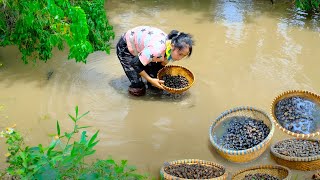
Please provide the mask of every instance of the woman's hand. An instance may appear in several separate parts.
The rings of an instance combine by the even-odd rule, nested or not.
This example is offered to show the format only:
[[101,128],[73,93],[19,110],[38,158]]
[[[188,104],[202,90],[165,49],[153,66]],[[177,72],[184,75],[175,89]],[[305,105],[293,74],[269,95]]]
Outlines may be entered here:
[[160,79],[150,77],[144,70],[139,73],[139,74],[154,86],[160,89],[164,89],[162,85],[163,83],[164,85],[164,81],[162,80],[158,80]]
[[164,84],[164,81],[162,80],[160,80],[156,78],[152,78],[152,80],[151,78],[149,82],[154,86],[160,89],[164,89],[162,85]]

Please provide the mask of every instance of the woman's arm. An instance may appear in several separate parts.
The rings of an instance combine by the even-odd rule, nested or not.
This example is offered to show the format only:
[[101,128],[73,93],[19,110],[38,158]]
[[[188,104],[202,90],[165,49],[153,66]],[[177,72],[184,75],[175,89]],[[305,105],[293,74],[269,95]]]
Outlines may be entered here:
[[154,86],[160,89],[164,89],[162,85],[164,82],[163,80],[158,80],[160,79],[150,77],[144,70],[139,73],[139,74]]
[[165,61],[162,62],[161,65],[166,66],[169,62],[166,58]]
[[165,82],[162,80],[158,80],[160,79],[150,77],[144,70],[144,66],[141,62],[138,56],[134,58],[130,63],[131,65],[139,75],[140,75],[154,86],[160,89],[163,89],[162,84]]

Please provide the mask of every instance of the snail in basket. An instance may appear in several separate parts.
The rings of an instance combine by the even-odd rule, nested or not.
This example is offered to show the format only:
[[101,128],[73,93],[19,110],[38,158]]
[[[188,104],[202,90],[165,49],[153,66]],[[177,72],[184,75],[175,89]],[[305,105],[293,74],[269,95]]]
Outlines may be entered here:
[[227,175],[228,175],[224,166],[210,161],[195,159],[185,159],[181,160],[177,160],[169,162],[164,163],[164,165],[161,169],[160,171],[161,179],[169,180],[170,179],[226,179]]
[[320,110],[316,103],[313,102],[308,99],[302,97],[298,97],[294,96],[295,97],[291,97],[280,100],[276,105],[275,110],[275,114],[278,119],[280,124],[286,128],[287,130],[300,134],[309,134],[317,131],[320,130],[320,125],[318,125],[317,120],[319,117]]
[[174,76],[176,75],[169,75],[167,74],[162,77],[164,81],[164,85],[168,87],[178,89],[183,88],[188,86],[189,84],[188,80],[184,76],[178,75]]
[[243,180],[280,180],[280,179],[274,176],[268,174],[262,173],[257,173],[253,174],[247,174]]
[[198,164],[182,164],[170,165],[164,168],[164,171],[169,174],[176,177],[187,179],[208,179],[215,178],[221,176],[225,173],[225,170],[221,168],[210,166],[208,166],[197,163]]
[[320,141],[311,140],[305,139],[289,139],[278,142],[274,147],[274,151],[280,154],[285,156],[296,157],[305,157],[316,156],[320,155]]
[[231,118],[230,117],[229,126],[223,135],[220,141],[222,146],[223,147],[227,149],[234,150],[243,150],[248,149],[255,146],[264,140],[268,135],[270,131],[270,130],[266,124],[265,124],[261,121],[255,120],[249,117],[241,116],[236,116]]

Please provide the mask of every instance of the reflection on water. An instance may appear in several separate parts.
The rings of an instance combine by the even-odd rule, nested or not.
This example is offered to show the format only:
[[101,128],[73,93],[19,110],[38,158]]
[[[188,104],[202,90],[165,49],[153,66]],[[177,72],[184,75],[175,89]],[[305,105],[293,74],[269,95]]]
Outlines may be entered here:
[[[109,17],[116,33],[115,45],[120,35],[128,29],[138,25],[149,25],[159,27],[168,33],[173,29],[191,33],[196,41],[192,57],[177,63],[193,71],[196,77],[194,85],[184,94],[177,96],[148,92],[147,96],[139,98],[128,95],[127,90],[129,83],[118,60],[114,48],[109,56],[102,52],[96,52],[88,56],[88,64],[76,64],[72,61],[66,61],[68,53],[55,51],[53,58],[46,63],[40,63],[35,66],[24,65],[18,61],[20,56],[16,47],[0,48],[0,89],[0,104],[8,108],[4,112],[0,112],[0,127],[15,125],[25,134],[28,143],[36,144],[41,143],[48,144],[47,134],[55,133],[56,120],[60,120],[63,130],[72,128],[72,124],[66,114],[74,112],[74,107],[78,105],[81,112],[90,111],[89,115],[80,123],[92,126],[87,132],[92,135],[96,130],[100,130],[96,157],[105,158],[108,154],[118,159],[128,159],[130,164],[134,164],[143,172],[147,172],[159,178],[159,169],[163,162],[179,159],[194,158],[209,160],[225,165],[230,173],[253,165],[273,163],[268,150],[257,160],[247,164],[238,165],[225,160],[214,151],[209,141],[208,129],[212,120],[227,109],[245,105],[255,106],[268,112],[272,99],[280,92],[291,89],[304,89],[319,93],[320,85],[318,62],[320,57],[319,14],[309,16],[292,8],[292,3],[276,1],[273,6],[269,0],[242,1],[232,0],[180,0],[172,1],[166,0],[156,1],[108,0],[105,6]],[[289,136],[276,129],[273,142]],[[4,166],[3,159],[4,149],[0,148],[0,168]],[[309,174],[293,171],[301,178]],[[14,99],[6,102],[1,98]],[[0,139],[0,147],[5,143]],[[48,81],[48,72],[53,72],[50,76]]]
[[281,22],[290,26],[298,27],[302,30],[303,29],[310,29],[315,31],[319,31],[320,30],[319,25],[320,25],[319,18],[320,20],[319,13],[309,14],[308,14],[305,12],[298,9],[296,9],[290,8],[292,9],[288,9],[288,17],[279,17],[279,19]]
[[244,37],[244,24],[245,18],[244,16],[246,11],[251,10],[251,2],[249,1],[243,2],[245,3],[240,3],[236,1],[220,1],[215,5],[214,10],[214,19],[217,21],[222,21],[222,24],[227,28],[225,37],[227,38],[227,42],[231,44],[239,44],[242,40]]

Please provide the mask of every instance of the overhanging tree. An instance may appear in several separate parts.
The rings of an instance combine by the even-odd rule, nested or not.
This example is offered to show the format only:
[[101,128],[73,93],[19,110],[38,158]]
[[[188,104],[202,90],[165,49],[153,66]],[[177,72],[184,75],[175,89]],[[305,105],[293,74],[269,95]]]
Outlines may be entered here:
[[57,46],[59,50],[63,50],[65,45],[69,46],[69,52],[68,59],[75,59],[76,62],[82,62],[86,63],[86,59],[89,54],[95,51],[105,51],[108,55],[110,52],[110,40],[114,39],[114,34],[113,27],[109,24],[104,7],[104,0],[32,0],[28,1],[20,0],[0,0],[0,46],[17,45],[22,55],[23,62],[27,63],[31,60],[35,62],[38,60],[46,61],[52,57],[52,49]]
[[303,10],[310,12],[313,11],[319,11],[320,7],[320,0],[295,0],[296,6],[302,9]]

